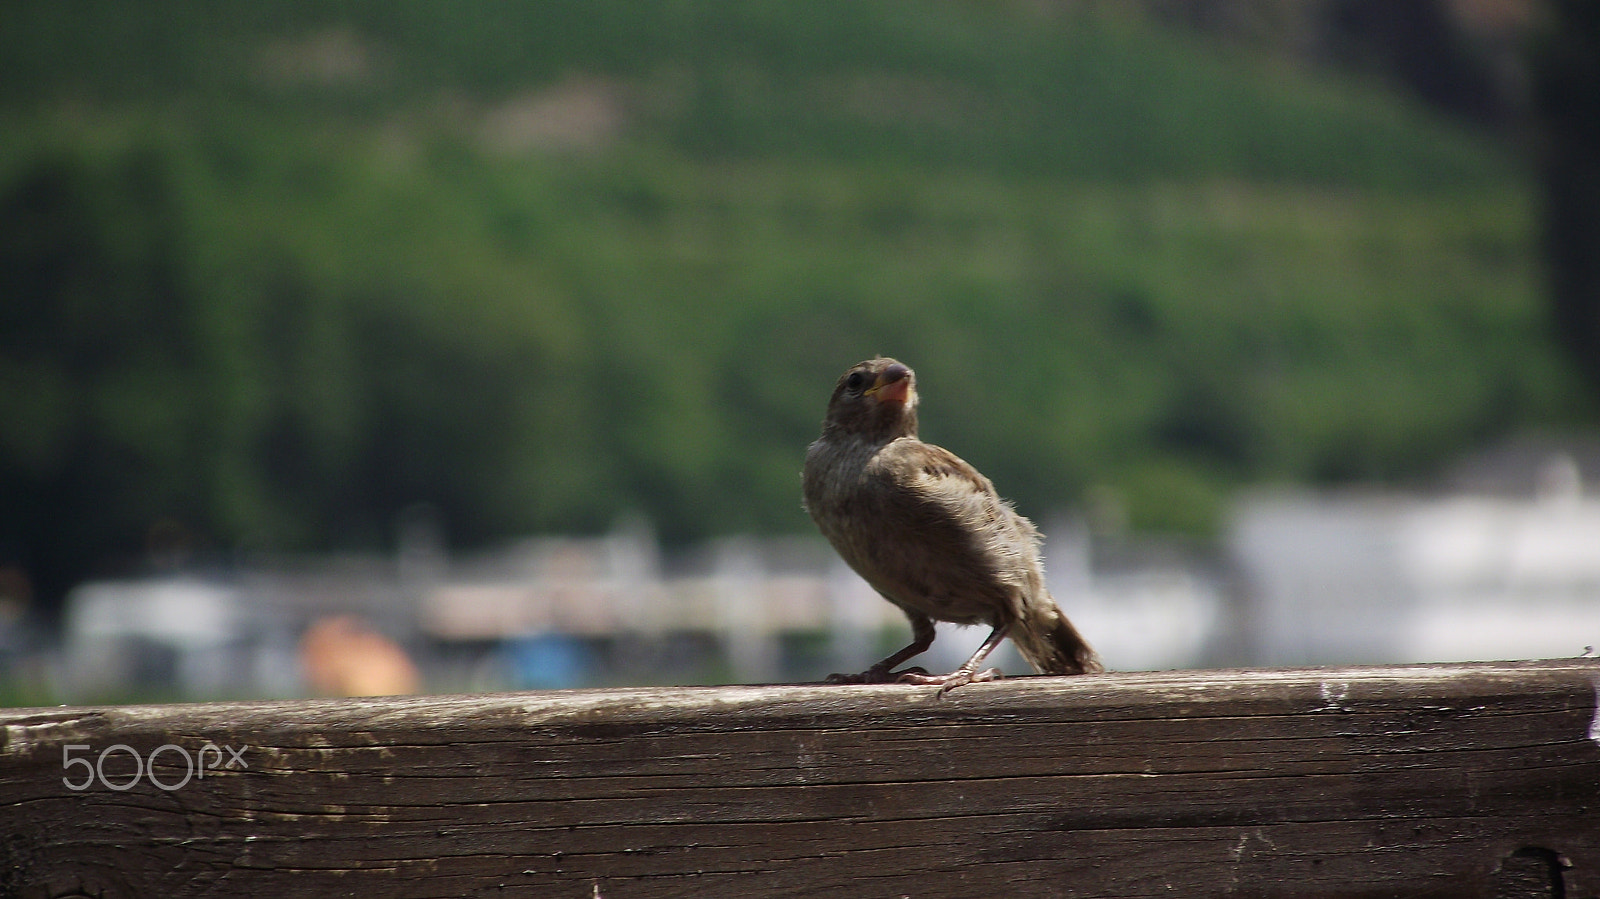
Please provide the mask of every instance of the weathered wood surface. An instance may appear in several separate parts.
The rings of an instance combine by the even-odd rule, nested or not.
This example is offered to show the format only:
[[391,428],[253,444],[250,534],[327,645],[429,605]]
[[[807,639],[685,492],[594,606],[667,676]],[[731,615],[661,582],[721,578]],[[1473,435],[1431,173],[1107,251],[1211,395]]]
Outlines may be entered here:
[[[1577,661],[1412,667],[1117,674],[1076,678],[1023,678],[962,688],[940,699],[933,688],[891,685],[644,689],[356,700],[9,710],[0,712],[0,896],[523,896],[622,899],[671,896],[1024,897],[1045,896],[1600,897],[1600,664]],[[189,759],[210,742],[204,775],[183,782]],[[153,775],[118,791],[153,752]]]

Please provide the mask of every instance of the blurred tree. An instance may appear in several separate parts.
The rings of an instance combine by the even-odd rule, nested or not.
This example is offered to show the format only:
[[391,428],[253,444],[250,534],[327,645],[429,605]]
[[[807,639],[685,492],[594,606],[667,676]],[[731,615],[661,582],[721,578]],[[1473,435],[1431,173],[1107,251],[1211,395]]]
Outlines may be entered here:
[[1600,389],[1600,5],[1589,0],[1551,0],[1547,25],[1536,44],[1533,60],[1535,107],[1541,128],[1539,161],[1545,201],[1545,240],[1549,261],[1550,288],[1558,333],[1596,387]]
[[[457,547],[543,530],[594,531],[637,509],[669,540],[808,527],[796,497],[800,453],[816,432],[825,387],[843,366],[875,351],[902,356],[926,379],[929,436],[969,456],[1033,513],[1078,501],[1095,484],[1121,490],[1134,525],[1206,531],[1227,489],[1244,480],[1410,476],[1481,435],[1557,417],[1571,391],[1533,282],[1526,174],[1478,132],[1429,116],[1363,78],[1311,77],[1134,23],[1056,21],[1012,5],[837,1],[827,5],[592,2],[518,6],[286,2],[155,18],[126,4],[100,0],[83,9],[10,17],[0,33],[0,75],[33,88],[0,98],[0,560],[32,573],[48,603],[77,580],[134,560],[180,560],[186,547],[382,548],[401,509],[432,503]],[[583,151],[512,150],[484,138],[486,123],[571,111],[573,83],[622,127]],[[283,78],[283,63],[314,64],[332,49],[351,79]],[[1384,22],[1387,5],[1331,0]],[[1419,11],[1410,28],[1443,28],[1437,15]]]
[[[192,328],[194,300],[174,265],[183,238],[166,165],[155,152],[132,152],[107,165],[95,165],[76,153],[44,154],[0,196],[0,283],[6,286],[0,308],[0,475],[0,549],[32,573],[38,593],[49,598],[111,555],[153,540],[169,551],[181,545],[186,526],[175,523],[201,514],[198,484],[183,477],[198,462],[191,423],[199,411],[195,381],[186,374],[200,353]],[[164,508],[172,518],[149,514]]]
[[1332,0],[1323,7],[1323,38],[1332,57],[1343,66],[1386,72],[1432,106],[1467,119],[1485,123],[1504,121],[1509,101],[1489,61],[1471,47],[1462,27],[1461,12],[1445,0],[1409,0],[1399,3],[1388,0]]

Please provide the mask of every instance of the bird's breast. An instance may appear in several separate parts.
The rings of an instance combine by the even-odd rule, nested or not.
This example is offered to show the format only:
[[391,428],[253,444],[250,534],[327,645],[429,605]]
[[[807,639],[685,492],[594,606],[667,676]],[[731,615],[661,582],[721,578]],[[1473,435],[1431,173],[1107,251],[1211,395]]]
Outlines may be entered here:
[[871,536],[867,531],[873,518],[872,493],[867,482],[867,469],[880,447],[857,441],[836,442],[819,440],[809,448],[803,472],[803,492],[806,509],[824,535],[853,567],[859,567],[865,561],[862,555],[863,545]]

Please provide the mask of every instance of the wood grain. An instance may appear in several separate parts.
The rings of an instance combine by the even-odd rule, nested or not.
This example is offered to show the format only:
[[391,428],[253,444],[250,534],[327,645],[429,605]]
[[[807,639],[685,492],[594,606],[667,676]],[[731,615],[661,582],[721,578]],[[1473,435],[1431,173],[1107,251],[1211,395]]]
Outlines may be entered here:
[[[0,711],[0,896],[1600,897],[1600,665],[1589,661],[1126,674],[976,683],[939,698],[935,687],[794,685]],[[167,785],[180,783],[207,742],[241,753],[172,790],[133,777],[135,752]]]

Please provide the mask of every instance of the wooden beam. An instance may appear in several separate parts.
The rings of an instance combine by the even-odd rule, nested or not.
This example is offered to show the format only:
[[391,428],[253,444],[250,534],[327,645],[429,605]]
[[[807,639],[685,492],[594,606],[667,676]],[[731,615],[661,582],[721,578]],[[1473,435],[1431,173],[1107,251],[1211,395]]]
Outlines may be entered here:
[[525,896],[621,899],[676,896],[1047,897],[1063,896],[1600,897],[1600,663],[1568,661],[1406,667],[1142,673],[1065,678],[1020,678],[964,687],[940,698],[935,687],[818,685],[620,690],[0,711],[0,896]]

